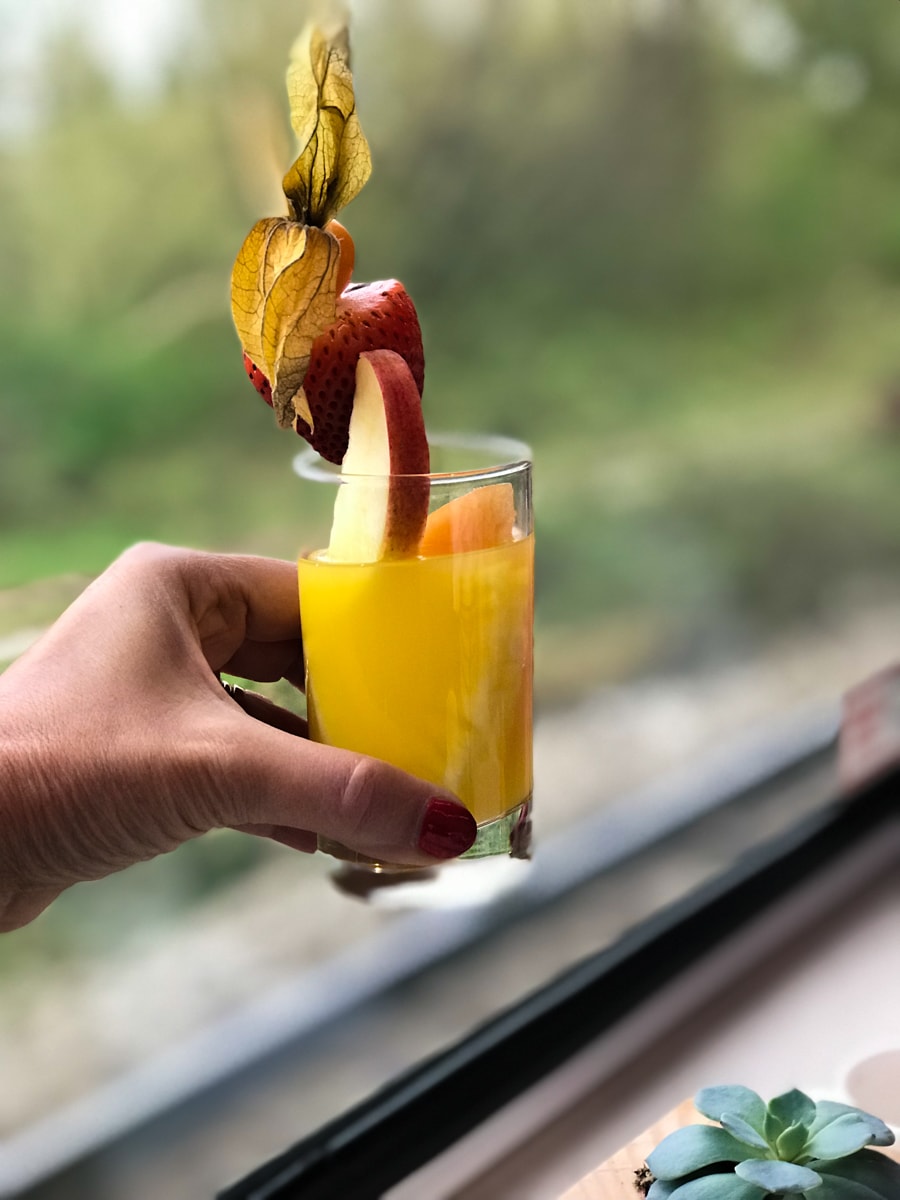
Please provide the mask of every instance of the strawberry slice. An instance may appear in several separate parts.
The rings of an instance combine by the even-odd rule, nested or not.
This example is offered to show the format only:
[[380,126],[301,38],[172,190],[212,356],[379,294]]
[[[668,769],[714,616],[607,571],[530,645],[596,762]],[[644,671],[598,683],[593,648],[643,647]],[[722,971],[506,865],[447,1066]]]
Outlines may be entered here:
[[405,359],[421,395],[424,382],[424,356],[420,326],[413,303],[402,284],[395,280],[349,285],[337,303],[337,320],[313,345],[309,365],[304,381],[304,390],[313,419],[314,430],[298,417],[294,428],[325,458],[336,463],[341,462],[345,453],[356,385],[356,368],[360,353],[377,349],[393,350]]
[[[325,459],[340,464],[346,451],[356,383],[356,368],[360,353],[378,349],[393,350],[405,359],[421,395],[424,382],[424,356],[420,326],[413,303],[402,284],[393,279],[365,284],[351,284],[338,299],[336,321],[313,343],[303,387],[313,420],[314,429],[298,417],[293,426]],[[245,354],[244,366],[256,390],[271,406],[271,386],[263,373]]]
[[261,369],[244,352],[243,361],[245,370],[253,386],[270,407],[272,407],[272,390],[269,381]]

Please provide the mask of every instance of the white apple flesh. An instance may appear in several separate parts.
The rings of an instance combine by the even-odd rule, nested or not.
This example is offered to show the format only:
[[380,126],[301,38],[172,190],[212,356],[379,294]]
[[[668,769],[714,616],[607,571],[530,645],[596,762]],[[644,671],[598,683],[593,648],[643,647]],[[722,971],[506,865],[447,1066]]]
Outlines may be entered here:
[[347,450],[343,459],[328,551],[329,560],[360,563],[415,555],[427,518],[429,498],[429,452],[419,390],[404,358],[390,349],[361,352],[356,371],[356,383]]

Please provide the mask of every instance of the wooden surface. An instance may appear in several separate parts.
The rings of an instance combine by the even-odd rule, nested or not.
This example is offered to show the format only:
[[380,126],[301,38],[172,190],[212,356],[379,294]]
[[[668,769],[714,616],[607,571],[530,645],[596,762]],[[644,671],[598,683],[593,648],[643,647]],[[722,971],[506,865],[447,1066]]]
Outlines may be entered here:
[[639,1200],[641,1193],[637,1188],[635,1172],[643,1167],[647,1155],[663,1138],[681,1126],[699,1122],[704,1120],[696,1111],[691,1100],[685,1100],[612,1157],[581,1180],[565,1193],[561,1200]]
[[[621,1150],[564,1193],[560,1200],[640,1200],[642,1194],[636,1185],[636,1173],[644,1166],[646,1157],[655,1146],[667,1135],[683,1125],[709,1123],[695,1110],[691,1100],[685,1100]],[[896,1144],[884,1151],[900,1162],[900,1147]]]

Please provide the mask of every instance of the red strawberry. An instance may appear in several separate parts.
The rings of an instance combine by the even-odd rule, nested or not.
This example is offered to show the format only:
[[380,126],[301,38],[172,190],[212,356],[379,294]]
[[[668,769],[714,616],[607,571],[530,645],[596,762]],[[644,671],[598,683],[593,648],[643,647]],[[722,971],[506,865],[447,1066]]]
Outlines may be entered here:
[[[356,365],[361,352],[377,349],[391,349],[405,358],[421,395],[424,382],[424,356],[420,326],[413,303],[402,284],[393,279],[365,284],[351,284],[338,299],[336,320],[313,344],[303,387],[314,423],[312,434],[307,423],[298,418],[294,427],[323,457],[340,464],[346,451],[350,418],[355,390]],[[271,388],[263,373],[245,356],[245,368],[257,391],[271,405]]]
[[397,352],[406,360],[420,393],[424,383],[424,357],[420,327],[413,303],[400,282],[394,280],[348,286],[337,303],[337,320],[313,345],[303,388],[315,423],[312,435],[306,423],[298,419],[294,428],[326,459],[340,464],[346,450],[349,423],[354,399],[356,365],[361,352],[376,349],[389,349]]
[[250,358],[245,352],[243,355],[243,364],[249,378],[254,387],[270,407],[272,406],[272,390],[269,381],[261,370]]

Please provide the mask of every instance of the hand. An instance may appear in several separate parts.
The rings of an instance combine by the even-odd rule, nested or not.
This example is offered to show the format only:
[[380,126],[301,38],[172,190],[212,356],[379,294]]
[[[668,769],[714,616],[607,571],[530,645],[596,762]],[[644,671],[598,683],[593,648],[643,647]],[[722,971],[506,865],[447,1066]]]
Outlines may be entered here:
[[245,692],[236,701],[220,686],[219,671],[263,682],[284,678],[301,686],[302,672],[296,569],[291,563],[261,558],[206,554],[145,544],[127,551],[76,600],[53,627],[0,677],[0,931],[24,926],[71,883],[101,877],[164,852],[216,826],[272,837],[302,851],[314,852],[318,833],[371,857],[422,866],[463,853],[475,838],[475,822],[466,809],[450,795],[378,760],[308,742],[303,720],[255,693]]

